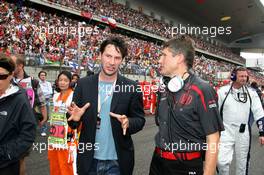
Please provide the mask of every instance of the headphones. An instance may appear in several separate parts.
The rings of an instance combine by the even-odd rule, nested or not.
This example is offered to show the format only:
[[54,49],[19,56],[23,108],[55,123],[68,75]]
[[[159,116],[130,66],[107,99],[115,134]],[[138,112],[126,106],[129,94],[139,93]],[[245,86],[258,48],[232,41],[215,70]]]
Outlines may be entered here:
[[167,87],[170,92],[178,92],[184,85],[184,81],[181,77],[175,76],[172,78],[164,76],[165,77],[161,77],[160,82],[161,86],[164,88],[166,88]]
[[182,77],[177,76],[177,75],[171,78],[166,76],[162,77],[161,76],[160,83],[160,84],[162,88],[166,88],[171,92],[177,92],[183,88],[184,86],[184,82],[183,78],[185,74],[189,73],[190,77],[192,74],[192,73],[190,70],[189,72],[185,72],[182,76]]
[[[239,67],[234,68],[231,73],[230,78],[234,83],[237,79],[237,71],[244,71],[248,70],[244,67],[239,66]],[[247,76],[247,83],[249,80],[249,76]]]

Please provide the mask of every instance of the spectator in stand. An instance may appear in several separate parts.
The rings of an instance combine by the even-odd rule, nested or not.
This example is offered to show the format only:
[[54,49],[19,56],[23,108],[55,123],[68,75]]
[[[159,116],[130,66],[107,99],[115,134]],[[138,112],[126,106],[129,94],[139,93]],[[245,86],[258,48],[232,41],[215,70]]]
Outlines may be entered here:
[[[33,65],[47,63],[55,63],[64,55],[63,59],[65,65],[76,65],[78,42],[76,34],[69,32],[66,36],[55,32],[51,34],[46,33],[40,30],[42,28],[48,28],[49,25],[57,28],[61,26],[70,27],[78,27],[78,21],[68,18],[50,14],[24,6],[18,11],[14,3],[3,2],[0,8],[0,17],[2,24],[0,28],[0,50],[4,50],[13,53],[18,53],[25,54],[27,59],[27,63]],[[129,45],[129,55],[121,66],[123,73],[129,73],[143,75],[150,67],[154,67],[157,71],[158,64],[158,60],[161,50],[160,46],[149,41],[144,41],[136,38],[132,38],[124,35],[112,33],[111,28],[106,26],[105,30],[94,25],[82,23],[80,27],[89,27],[94,28],[95,33],[91,35],[84,35],[81,39],[81,53],[80,57],[83,58],[82,66],[86,67],[90,62],[95,63],[98,56],[99,43],[110,36],[115,36],[123,38]],[[85,1],[81,7],[79,1],[57,1],[51,0],[50,2],[58,3],[64,5],[66,9],[74,6],[78,10],[85,10],[97,15],[102,15],[116,19],[117,21],[126,25],[157,34],[164,37],[169,35],[163,30],[170,25],[164,23],[144,14],[140,11],[126,8],[124,5],[111,2],[106,2],[101,0],[95,1]],[[217,73],[232,69],[234,65],[217,61],[206,59],[202,57],[197,57],[198,63],[194,64],[194,68],[202,78],[212,82],[217,82]],[[245,59],[232,53],[230,49],[218,45],[212,44],[198,37],[192,36],[195,41],[196,47],[205,51],[226,57],[241,63],[245,63]],[[249,76],[260,84],[264,84],[264,77],[256,73],[252,72]]]
[[[5,25],[0,28],[0,36],[12,52],[23,53],[26,49],[30,55],[34,55],[34,52],[40,52],[51,51],[55,48],[62,48],[66,43],[66,50],[71,49],[71,51],[76,53],[77,47],[76,36],[70,34],[66,36],[58,34],[58,33],[50,35],[44,35],[35,27],[46,27],[51,26],[58,27],[62,25],[68,27],[73,26],[77,26],[77,21],[65,18],[59,17],[56,15],[47,14],[27,7],[22,7],[20,11],[16,9],[14,4],[10,3],[5,3],[1,8],[0,6],[0,11],[5,13],[0,13],[1,18]],[[100,0],[98,1],[85,1],[83,6],[80,6],[78,1],[51,1],[70,7],[74,6],[79,10],[87,10],[94,14],[101,16],[102,15],[113,18],[126,25],[140,29],[166,37],[170,36],[165,29],[169,27],[169,25],[144,14],[142,12],[126,8],[124,5]],[[239,56],[232,53],[230,49],[219,46],[217,46],[193,36],[193,38],[196,42],[196,47],[206,51],[232,59],[245,64],[245,60]],[[102,41],[111,31],[99,32],[100,34],[95,37],[96,41]],[[94,45],[89,45],[87,38],[82,41],[88,47],[94,47]],[[52,55],[48,55],[48,58],[57,59]],[[153,51],[158,49],[149,49]],[[87,26],[86,24],[81,27]]]

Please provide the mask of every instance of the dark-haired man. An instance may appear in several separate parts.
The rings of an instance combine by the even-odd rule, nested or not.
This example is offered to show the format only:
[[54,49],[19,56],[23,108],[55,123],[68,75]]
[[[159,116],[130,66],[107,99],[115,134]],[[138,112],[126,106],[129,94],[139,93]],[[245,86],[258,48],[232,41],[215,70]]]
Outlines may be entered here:
[[132,175],[134,164],[134,149],[131,135],[136,133],[142,129],[145,123],[143,107],[142,93],[136,91],[137,84],[133,81],[126,78],[118,74],[119,67],[127,53],[127,47],[123,40],[116,38],[111,38],[106,40],[101,44],[100,48],[101,70],[99,74],[93,75],[80,79],[75,90],[73,100],[73,105],[69,109],[70,118],[69,119],[69,125],[73,128],[77,127],[80,123],[82,123],[77,161],[78,175],[94,175],[99,174],[106,175],[111,174],[120,175]]
[[73,85],[71,85],[73,89],[77,86],[77,83],[80,78],[80,77],[77,73],[73,73],[75,74],[72,74],[72,79],[71,84]]

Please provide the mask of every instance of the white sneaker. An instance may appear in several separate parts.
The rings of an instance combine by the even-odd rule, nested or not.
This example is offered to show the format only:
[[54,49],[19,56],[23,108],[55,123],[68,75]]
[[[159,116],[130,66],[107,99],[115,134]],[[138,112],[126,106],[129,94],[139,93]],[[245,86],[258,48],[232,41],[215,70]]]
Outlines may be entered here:
[[48,135],[44,132],[42,132],[41,135],[42,136],[44,137]]

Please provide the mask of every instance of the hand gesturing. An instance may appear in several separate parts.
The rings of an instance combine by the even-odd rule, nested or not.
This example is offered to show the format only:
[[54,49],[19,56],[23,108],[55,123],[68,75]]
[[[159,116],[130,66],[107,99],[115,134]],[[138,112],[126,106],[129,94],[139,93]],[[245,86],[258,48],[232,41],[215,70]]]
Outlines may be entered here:
[[68,107],[68,112],[70,115],[69,119],[67,120],[70,121],[76,121],[76,122],[80,121],[80,120],[82,116],[86,110],[87,109],[89,108],[90,104],[89,102],[85,104],[82,108],[80,108],[73,102],[72,101],[71,106]]

